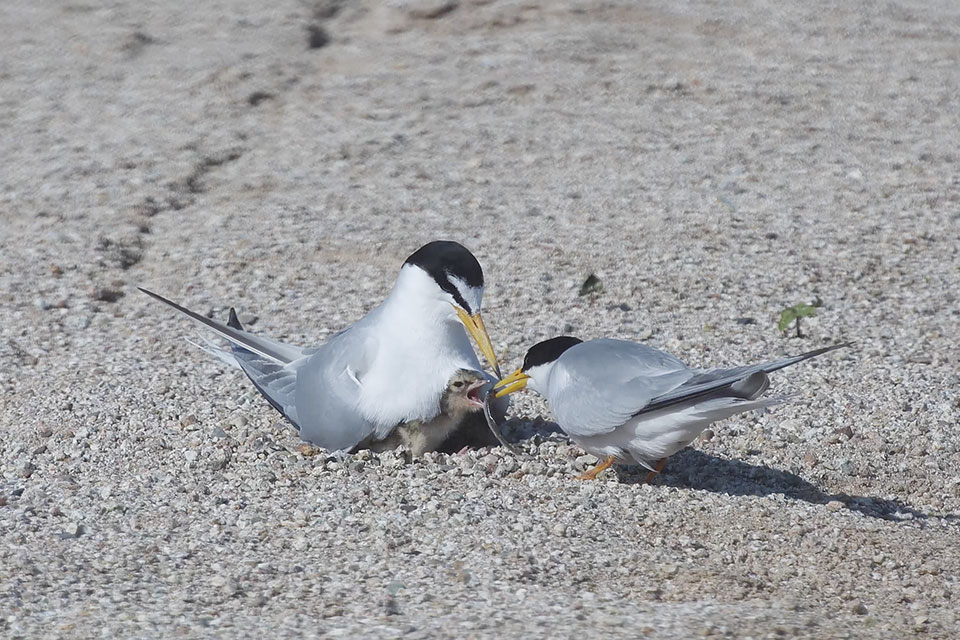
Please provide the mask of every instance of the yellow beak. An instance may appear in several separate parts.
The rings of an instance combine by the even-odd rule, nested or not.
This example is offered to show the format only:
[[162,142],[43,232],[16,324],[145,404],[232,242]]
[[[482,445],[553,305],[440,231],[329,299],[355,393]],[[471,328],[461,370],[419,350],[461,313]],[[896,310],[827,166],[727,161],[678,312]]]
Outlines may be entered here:
[[494,397],[499,398],[515,392],[525,388],[529,376],[520,369],[497,382],[493,387]]
[[481,315],[479,312],[471,316],[459,307],[454,306],[459,318],[478,346],[487,361],[494,370],[497,377],[500,378],[502,374],[488,334]]

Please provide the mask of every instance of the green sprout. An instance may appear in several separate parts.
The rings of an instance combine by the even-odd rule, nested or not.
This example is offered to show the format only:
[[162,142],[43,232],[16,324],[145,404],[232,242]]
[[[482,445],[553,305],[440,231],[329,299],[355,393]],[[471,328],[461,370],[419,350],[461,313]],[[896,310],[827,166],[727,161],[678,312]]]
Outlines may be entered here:
[[785,335],[791,323],[795,323],[796,335],[799,339],[804,337],[801,331],[801,319],[807,317],[811,317],[816,315],[816,309],[824,304],[818,296],[812,303],[801,303],[788,307],[781,311],[778,328]]

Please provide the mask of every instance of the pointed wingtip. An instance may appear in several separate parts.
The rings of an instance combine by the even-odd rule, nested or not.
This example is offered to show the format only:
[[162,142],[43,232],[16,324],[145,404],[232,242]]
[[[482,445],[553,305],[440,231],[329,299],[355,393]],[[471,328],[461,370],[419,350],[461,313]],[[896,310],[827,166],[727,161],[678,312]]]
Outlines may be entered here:
[[[235,328],[199,314],[159,295],[141,287],[136,287],[143,292],[183,313],[194,320],[204,325],[232,343],[273,361],[287,363],[303,355],[301,349],[266,339],[261,339],[245,332],[239,325]],[[235,317],[234,310],[231,316]]]
[[813,357],[839,349],[854,346],[856,342],[850,341],[846,342],[840,343],[824,347],[801,354],[801,356],[808,357]]
[[145,294],[170,306],[188,315],[192,316],[197,315],[178,304],[156,293],[139,286],[136,288]]
[[227,326],[236,330],[245,331],[239,320],[234,307],[230,307],[229,312],[229,316]]
[[770,373],[807,360],[814,358],[823,354],[854,345],[853,341],[841,343],[828,346],[802,353],[795,356],[785,358],[768,364],[763,366],[762,370]]
[[158,294],[147,289],[143,287],[137,286],[136,288],[141,292],[153,298],[168,304],[174,304],[169,300]]

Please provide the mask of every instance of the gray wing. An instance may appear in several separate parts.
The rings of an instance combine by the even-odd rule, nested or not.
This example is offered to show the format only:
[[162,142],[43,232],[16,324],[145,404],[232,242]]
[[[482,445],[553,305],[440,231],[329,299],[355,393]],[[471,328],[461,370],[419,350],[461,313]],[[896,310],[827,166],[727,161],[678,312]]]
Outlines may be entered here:
[[311,349],[311,354],[286,365],[280,365],[245,349],[235,349],[234,355],[251,381],[270,403],[296,426],[302,439],[332,451],[350,449],[373,433],[376,425],[363,418],[358,408],[360,381],[374,358],[377,342],[369,331],[356,326],[338,334],[327,343],[316,349]]
[[621,425],[643,408],[654,398],[675,389],[696,374],[673,356],[643,344],[611,339],[598,339],[575,345],[562,355],[551,374],[547,397],[560,425],[568,434],[586,436],[609,432]]
[[[244,331],[237,322],[235,326],[229,326],[201,315],[144,288],[138,287],[140,291],[170,306],[214,331],[232,344],[242,347],[262,357],[278,363],[286,364],[304,356],[302,348],[286,344]],[[236,315],[232,313],[231,320]]]
[[301,428],[295,400],[295,392],[297,380],[297,372],[288,365],[282,365],[245,349],[235,348],[232,354],[238,364],[259,392],[267,399],[270,404],[293,424],[299,432]]
[[678,387],[654,398],[643,411],[652,410],[698,397],[724,392],[747,399],[754,399],[767,388],[769,383],[765,375],[775,371],[834,350],[849,346],[853,343],[848,342],[822,348],[791,357],[765,363],[725,369],[714,369],[700,371],[686,382]]
[[293,389],[292,397],[302,439],[331,450],[346,450],[352,448],[375,431],[377,425],[365,419],[358,408],[361,381],[374,360],[378,346],[377,338],[364,327],[355,325],[348,330],[337,335],[315,352],[296,364],[296,383]]
[[167,304],[214,331],[231,343],[231,349],[223,350],[212,346],[206,350],[226,360],[233,358],[264,397],[300,431],[301,438],[330,450],[349,449],[373,432],[374,425],[363,419],[357,408],[360,379],[375,356],[376,340],[363,326],[355,325],[337,334],[323,346],[304,349],[252,334],[243,329],[232,309],[228,325],[209,319],[150,291],[140,288],[144,293]]

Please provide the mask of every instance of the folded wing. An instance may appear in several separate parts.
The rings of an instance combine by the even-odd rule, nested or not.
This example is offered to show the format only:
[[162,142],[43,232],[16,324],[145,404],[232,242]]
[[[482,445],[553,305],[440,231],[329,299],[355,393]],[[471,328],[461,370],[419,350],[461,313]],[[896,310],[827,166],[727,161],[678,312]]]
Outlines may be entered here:
[[555,389],[550,395],[551,405],[562,428],[572,435],[588,436],[610,432],[634,416],[666,408],[675,404],[725,399],[732,400],[754,400],[769,387],[769,373],[817,356],[850,345],[845,343],[766,363],[723,369],[699,370],[689,369],[674,356],[645,345],[620,340],[602,339],[585,342],[570,349],[561,357],[551,378],[563,386],[563,390]]
[[337,334],[322,346],[305,349],[259,336],[243,330],[232,308],[229,322],[224,324],[196,313],[152,292],[140,289],[145,293],[167,304],[214,331],[231,344],[227,350],[210,345],[204,349],[226,361],[235,360],[261,394],[299,430],[302,439],[330,450],[350,449],[373,432],[376,426],[363,418],[357,407],[362,377],[374,358],[377,345],[374,337],[364,328],[355,326]]
[[746,399],[754,399],[769,386],[767,374],[828,352],[849,346],[853,343],[848,342],[818,349],[795,356],[765,363],[725,369],[702,370],[682,385],[655,398],[646,406],[641,409],[645,411],[652,410],[704,396],[711,396],[719,392],[732,391],[732,395]]
[[564,353],[551,374],[548,399],[560,425],[570,435],[588,436],[609,432],[625,422],[654,398],[676,388],[695,375],[695,371],[689,369],[674,356],[642,344],[614,339],[597,339],[578,344]]
[[[351,449],[373,433],[376,426],[363,418],[357,407],[362,377],[373,360],[377,343],[370,333],[363,328],[356,326],[335,334],[326,344],[308,351],[305,356],[285,365],[281,365],[239,346],[234,346],[232,353],[253,384],[277,410],[290,420],[299,431],[301,439],[333,451]],[[228,327],[242,329],[232,308]]]

